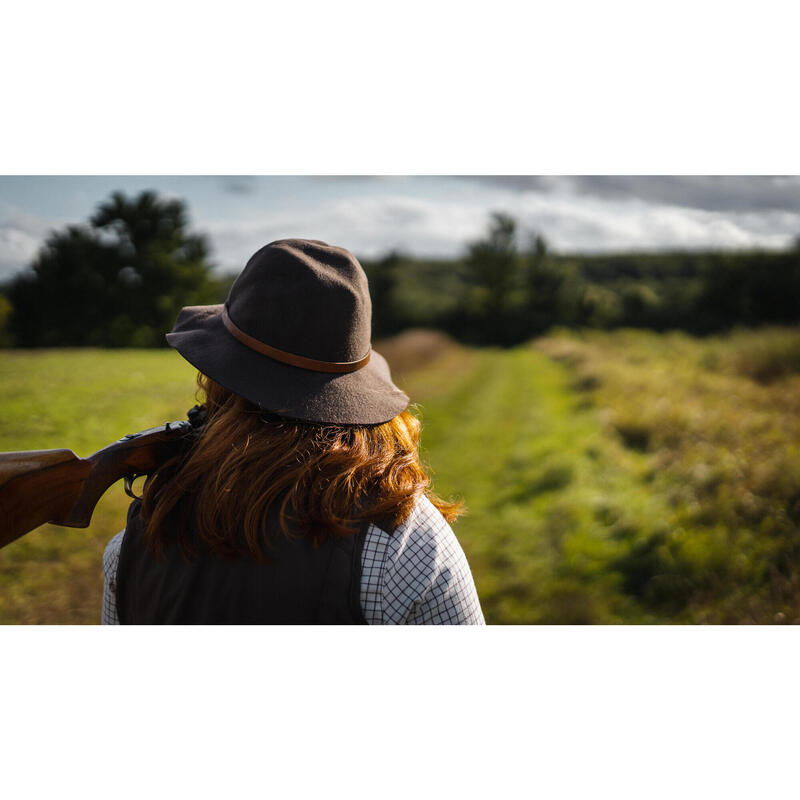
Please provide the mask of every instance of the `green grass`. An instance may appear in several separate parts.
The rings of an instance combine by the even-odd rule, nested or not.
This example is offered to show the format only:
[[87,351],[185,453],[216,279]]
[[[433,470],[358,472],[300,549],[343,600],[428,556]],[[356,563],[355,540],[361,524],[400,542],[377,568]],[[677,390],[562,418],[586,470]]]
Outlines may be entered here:
[[[124,434],[183,417],[193,402],[195,370],[172,351],[61,350],[57,351],[0,351],[0,451],[44,449],[68,447],[84,458]],[[102,593],[102,551],[108,539],[123,527],[128,500],[119,484],[115,486],[100,500],[89,529],[72,529],[47,525],[0,550],[0,623],[98,623]]]
[[[442,496],[463,498],[469,511],[453,525],[472,567],[488,623],[747,622],[796,621],[800,589],[800,379],[795,368],[798,332],[785,328],[699,340],[683,335],[625,331],[578,334],[558,331],[528,346],[507,350],[461,348],[419,331],[386,343],[385,352],[423,417],[423,455],[434,474],[434,490]],[[83,457],[122,434],[181,417],[194,401],[194,370],[171,351],[65,351],[0,353],[0,450],[70,447]],[[123,526],[127,499],[119,486],[103,497],[88,531],[45,526],[0,551],[0,622],[95,623],[99,618],[102,583],[101,556],[106,540]]]
[[[678,333],[663,335],[640,331],[582,334],[561,333],[538,342],[538,348],[569,368],[587,401],[602,416],[605,439],[617,439],[628,451],[640,454],[646,467],[647,490],[652,497],[661,499],[666,510],[659,526],[641,516],[625,537],[627,551],[611,565],[623,578],[623,590],[640,605],[665,620],[714,623],[800,621],[800,377],[794,367],[800,331],[791,329],[765,329],[700,340]],[[759,353],[766,367],[758,367]]]

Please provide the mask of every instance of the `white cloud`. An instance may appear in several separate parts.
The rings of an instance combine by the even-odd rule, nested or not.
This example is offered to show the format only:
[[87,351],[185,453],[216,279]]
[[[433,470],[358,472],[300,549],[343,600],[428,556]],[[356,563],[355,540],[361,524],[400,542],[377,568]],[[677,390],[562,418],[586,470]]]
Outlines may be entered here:
[[198,228],[209,231],[222,269],[241,269],[251,254],[271,240],[290,237],[317,238],[345,247],[365,258],[377,257],[395,249],[418,256],[451,257],[464,253],[467,243],[481,236],[493,211],[507,211],[520,223],[520,240],[524,243],[529,232],[541,232],[553,248],[562,252],[597,252],[666,249],[739,248],[757,247],[776,248],[787,246],[800,231],[800,213],[780,210],[724,211],[655,203],[636,198],[614,198],[543,191],[520,192],[486,185],[481,192],[458,193],[453,199],[423,197],[411,194],[353,196],[287,207],[277,212],[256,212],[231,220],[198,220]]
[[0,226],[0,271],[6,268],[15,270],[21,265],[29,260],[35,253],[39,244],[39,238],[26,232],[10,226]]
[[28,265],[37,253],[50,229],[57,226],[56,222],[20,210],[8,205],[4,205],[0,219],[0,281],[4,281]]
[[[345,247],[364,258],[378,257],[393,249],[419,256],[454,257],[464,253],[467,243],[483,234],[491,211],[507,211],[520,222],[521,242],[531,230],[543,234],[553,249],[563,252],[596,252],[667,249],[785,247],[800,234],[800,207],[782,208],[764,199],[765,180],[757,180],[758,207],[720,208],[721,203],[705,203],[713,208],[677,204],[671,197],[684,182],[663,190],[670,200],[657,199],[652,178],[645,185],[648,197],[627,195],[620,188],[631,185],[622,177],[617,192],[579,191],[566,179],[550,178],[527,184],[524,190],[506,180],[498,182],[444,179],[435,185],[409,177],[359,183],[353,177],[346,192],[334,194],[327,189],[319,196],[299,190],[288,194],[279,207],[257,208],[259,192],[251,193],[243,207],[249,210],[226,219],[219,215],[220,206],[192,207],[191,192],[187,197],[193,222],[191,229],[209,234],[216,260],[222,270],[240,270],[252,253],[271,240],[290,237],[317,238]],[[49,229],[80,220],[53,220],[23,212],[11,205],[0,205],[0,282],[31,262]],[[776,183],[789,192],[795,182],[786,180]],[[727,187],[742,186],[746,178],[738,178]],[[698,188],[710,192],[707,180]],[[234,213],[226,205],[224,213]]]
[[464,242],[476,236],[486,224],[486,209],[481,206],[455,202],[444,202],[408,195],[374,196],[367,195],[320,202],[320,204],[261,214],[255,212],[237,220],[213,221],[198,220],[197,227],[210,233],[218,259],[225,268],[241,268],[252,253],[270,241],[281,238],[316,238],[345,247],[365,258],[379,256],[394,248],[416,254],[448,256],[463,250]]
[[751,211],[716,211],[647,202],[640,199],[606,199],[595,196],[574,196],[530,192],[509,197],[507,208],[525,226],[540,231],[555,249],[563,251],[591,251],[762,247],[775,248],[787,246],[800,230],[800,213],[777,210]]

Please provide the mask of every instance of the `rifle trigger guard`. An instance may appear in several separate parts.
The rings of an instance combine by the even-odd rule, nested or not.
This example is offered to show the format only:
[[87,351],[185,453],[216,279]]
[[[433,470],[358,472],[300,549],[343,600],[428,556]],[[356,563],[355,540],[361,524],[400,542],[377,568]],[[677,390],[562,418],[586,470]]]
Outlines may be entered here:
[[134,474],[129,474],[124,477],[124,490],[127,495],[133,499],[141,499],[141,496],[136,495],[133,490],[133,483],[137,478],[142,476]]

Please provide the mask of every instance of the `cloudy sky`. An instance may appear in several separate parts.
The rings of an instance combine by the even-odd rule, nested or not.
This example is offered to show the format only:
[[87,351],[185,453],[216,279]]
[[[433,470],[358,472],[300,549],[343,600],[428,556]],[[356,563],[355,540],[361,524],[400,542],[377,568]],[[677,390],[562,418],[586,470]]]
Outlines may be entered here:
[[800,234],[800,177],[560,176],[361,177],[81,176],[0,176],[0,281],[27,266],[51,229],[86,220],[98,204],[116,189],[131,193],[151,188],[164,195],[186,198],[193,228],[210,235],[216,264],[223,270],[239,270],[252,252],[273,239],[288,237],[319,238],[348,248],[360,256],[373,257],[396,248],[413,255],[454,256],[463,253],[466,243],[482,234],[491,210],[505,211],[517,217],[523,232],[541,232],[556,251],[567,252],[719,247],[784,247]]

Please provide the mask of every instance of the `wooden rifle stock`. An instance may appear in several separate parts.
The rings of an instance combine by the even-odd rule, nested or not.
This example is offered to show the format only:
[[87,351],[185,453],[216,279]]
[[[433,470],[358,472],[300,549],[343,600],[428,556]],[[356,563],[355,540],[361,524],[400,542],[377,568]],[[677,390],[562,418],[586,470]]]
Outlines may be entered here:
[[108,488],[118,480],[125,479],[126,491],[130,494],[130,485],[136,477],[148,474],[179,452],[195,429],[192,422],[184,420],[126,436],[82,460],[68,449],[0,453],[0,549],[46,522],[69,527],[88,527],[96,504]]

